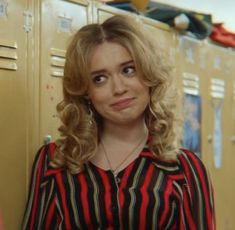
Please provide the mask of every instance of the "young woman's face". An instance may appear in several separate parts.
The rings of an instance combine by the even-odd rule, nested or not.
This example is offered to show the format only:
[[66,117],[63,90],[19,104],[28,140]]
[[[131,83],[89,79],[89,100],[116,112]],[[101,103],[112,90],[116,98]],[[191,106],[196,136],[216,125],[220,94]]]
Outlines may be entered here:
[[143,119],[144,115],[144,111],[149,101],[149,88],[143,84],[137,71],[133,59],[125,48],[117,43],[109,42],[105,42],[95,48],[91,56],[91,75],[90,73],[91,80],[88,94],[93,105],[96,110],[103,118],[105,122],[110,122],[118,124],[128,124]]

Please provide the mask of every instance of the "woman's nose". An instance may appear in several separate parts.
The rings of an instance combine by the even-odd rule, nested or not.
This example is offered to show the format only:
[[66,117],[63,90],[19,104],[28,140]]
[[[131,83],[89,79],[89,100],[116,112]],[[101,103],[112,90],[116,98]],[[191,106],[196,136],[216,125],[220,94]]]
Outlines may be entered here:
[[125,81],[125,79],[123,79],[123,76],[117,75],[115,75],[112,80],[113,80],[112,83],[112,88],[113,92],[115,95],[119,95],[125,93],[127,91],[127,87]]

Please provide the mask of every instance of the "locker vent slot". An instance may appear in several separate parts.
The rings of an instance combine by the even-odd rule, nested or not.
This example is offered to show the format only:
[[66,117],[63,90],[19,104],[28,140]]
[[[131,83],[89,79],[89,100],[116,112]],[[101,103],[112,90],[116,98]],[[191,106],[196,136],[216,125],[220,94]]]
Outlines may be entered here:
[[0,69],[11,70],[17,70],[17,64],[13,62],[6,60],[1,60],[0,58]]
[[18,59],[17,52],[17,43],[13,41],[10,41],[0,40],[0,69],[9,70],[17,70],[17,65],[14,61]]
[[62,68],[62,70],[60,69],[53,68],[52,70],[51,68],[51,76],[56,77],[63,77],[64,73]]
[[193,95],[199,95],[199,79],[198,75],[190,73],[188,73],[184,72],[183,75],[183,89],[184,93],[190,94]]
[[59,49],[51,48],[50,52],[51,50],[51,56],[56,56],[65,58],[66,51],[64,50]]
[[14,49],[18,48],[17,43],[14,41],[8,40],[0,39],[0,47],[8,47]]
[[211,81],[211,96],[212,98],[216,98],[223,99],[225,94],[225,81],[220,79],[214,78],[212,78]]
[[17,55],[16,50],[13,50],[9,48],[4,47],[0,47],[0,58],[4,58],[9,59],[17,60]]
[[50,53],[51,57],[51,76],[56,77],[63,77],[64,73],[65,56],[66,52],[67,51],[63,50],[52,48]]
[[61,67],[63,68],[65,63],[65,58],[63,58],[56,56],[52,56],[51,59],[51,64],[52,66]]

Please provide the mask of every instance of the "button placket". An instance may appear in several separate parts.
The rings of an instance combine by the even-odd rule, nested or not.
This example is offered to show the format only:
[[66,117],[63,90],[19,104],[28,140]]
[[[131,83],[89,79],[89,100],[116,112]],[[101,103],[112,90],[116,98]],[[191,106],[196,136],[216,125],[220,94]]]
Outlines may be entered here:
[[112,199],[112,204],[110,208],[112,213],[113,213],[114,222],[114,226],[118,229],[120,228],[120,212],[119,197],[118,193],[119,189],[119,185],[121,181],[119,177],[110,171],[110,179],[112,190],[112,195],[111,193]]

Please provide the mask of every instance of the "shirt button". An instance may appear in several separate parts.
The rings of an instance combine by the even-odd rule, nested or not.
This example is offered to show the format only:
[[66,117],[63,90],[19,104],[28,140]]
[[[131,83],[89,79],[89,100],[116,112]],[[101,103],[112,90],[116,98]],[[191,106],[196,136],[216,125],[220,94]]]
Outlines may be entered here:
[[121,178],[117,177],[115,179],[118,184],[120,183],[120,179]]

